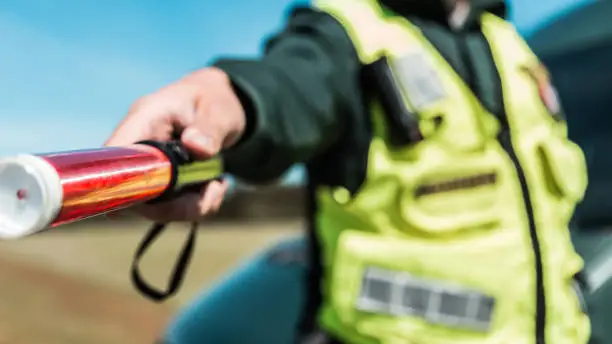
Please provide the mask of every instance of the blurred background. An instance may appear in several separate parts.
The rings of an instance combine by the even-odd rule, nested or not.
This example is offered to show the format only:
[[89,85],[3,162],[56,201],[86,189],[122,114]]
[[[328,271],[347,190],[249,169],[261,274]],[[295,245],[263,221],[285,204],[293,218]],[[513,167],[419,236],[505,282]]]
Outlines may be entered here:
[[[248,1],[244,0],[209,1],[187,0],[176,2],[151,0],[118,1],[48,0],[1,0],[0,5],[0,156],[26,152],[43,152],[100,146],[134,100],[206,64],[216,55],[258,56],[264,38],[279,28],[290,5],[299,3],[285,0]],[[193,263],[181,294],[166,304],[158,305],[146,301],[133,290],[129,281],[129,267],[133,252],[148,224],[124,214],[98,218],[19,242],[0,243],[0,344],[67,344],[74,343],[127,344],[150,343],[177,309],[249,257],[285,237],[297,235],[301,229],[302,171],[297,165],[279,185],[258,189],[236,187],[217,218],[204,224]],[[604,116],[600,104],[610,86],[612,70],[604,61],[612,61],[612,54],[603,41],[611,36],[612,2],[580,0],[511,0],[511,19],[550,66],[568,110],[590,103],[590,117]],[[174,226],[157,244],[145,259],[144,274],[162,286],[186,234],[179,226]],[[591,157],[610,148],[603,132],[598,136],[578,125],[572,132]],[[596,211],[585,218],[586,223],[607,222],[608,211]],[[605,170],[607,159],[599,159],[597,167]],[[605,3],[605,10],[592,8],[595,3]],[[592,202],[605,205],[607,197]]]

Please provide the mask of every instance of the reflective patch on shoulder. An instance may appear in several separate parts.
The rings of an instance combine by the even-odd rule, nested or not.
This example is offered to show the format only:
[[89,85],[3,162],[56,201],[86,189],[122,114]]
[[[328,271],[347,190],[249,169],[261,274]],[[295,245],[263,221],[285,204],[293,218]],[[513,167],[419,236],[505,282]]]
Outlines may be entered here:
[[405,96],[408,98],[412,106],[416,109],[421,109],[445,97],[446,93],[439,75],[432,63],[424,52],[412,52],[398,58],[391,59],[391,67],[397,81],[401,86]]
[[559,119],[563,119],[562,108],[557,89],[553,84],[548,69],[541,63],[522,66],[521,69],[528,74],[531,79],[536,85],[538,89],[538,94],[542,103],[551,114]]

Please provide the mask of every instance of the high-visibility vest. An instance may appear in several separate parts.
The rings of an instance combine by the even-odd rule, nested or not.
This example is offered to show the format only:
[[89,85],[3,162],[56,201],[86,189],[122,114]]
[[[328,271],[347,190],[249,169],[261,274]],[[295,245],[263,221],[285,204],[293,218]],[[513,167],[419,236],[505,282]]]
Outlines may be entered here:
[[557,115],[558,104],[544,68],[510,23],[488,13],[481,15],[482,28],[500,75],[505,112],[501,118],[491,114],[439,53],[413,24],[403,17],[385,15],[378,2],[367,0],[318,0],[314,5],[335,17],[348,32],[364,65],[369,66],[384,62],[406,115],[412,115],[421,138],[404,144],[394,143],[390,133],[394,130],[380,101],[372,101],[370,113],[374,127],[365,182],[355,194],[341,187],[320,187],[317,191],[316,236],[320,242],[323,271],[321,281],[323,300],[318,316],[319,327],[350,344],[391,343],[410,343],[575,344],[586,343],[590,333],[590,325],[576,292],[575,275],[581,271],[584,263],[571,244],[568,225],[576,204],[582,199],[587,185],[586,163],[581,149],[567,138],[566,122]]

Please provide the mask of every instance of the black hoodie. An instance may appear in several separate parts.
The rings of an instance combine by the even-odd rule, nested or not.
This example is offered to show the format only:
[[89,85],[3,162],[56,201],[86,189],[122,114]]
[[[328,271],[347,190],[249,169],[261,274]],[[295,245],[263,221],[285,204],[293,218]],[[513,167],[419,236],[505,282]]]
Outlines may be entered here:
[[[362,68],[350,39],[341,25],[329,15],[310,8],[299,7],[293,10],[283,30],[268,40],[263,58],[248,60],[222,59],[214,64],[229,74],[248,113],[248,130],[240,145],[226,153],[227,171],[252,183],[269,181],[279,176],[295,163],[307,163],[311,187],[321,184],[342,185],[353,191],[362,183],[365,173],[367,151],[371,136],[370,125],[366,104],[366,95],[361,86]],[[452,30],[447,23],[447,12],[441,0],[381,0],[391,15],[405,16],[419,27],[492,113],[500,113],[502,101],[499,96],[499,78],[487,44],[480,30],[478,18],[484,10],[504,17],[507,10],[503,0],[471,0],[472,9],[463,30]]]

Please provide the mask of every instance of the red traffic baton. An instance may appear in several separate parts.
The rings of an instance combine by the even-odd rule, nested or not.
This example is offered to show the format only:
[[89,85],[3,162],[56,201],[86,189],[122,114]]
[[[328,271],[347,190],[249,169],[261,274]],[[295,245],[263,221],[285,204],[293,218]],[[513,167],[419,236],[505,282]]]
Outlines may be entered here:
[[167,142],[144,141],[127,147],[109,147],[44,154],[24,154],[0,159],[0,239],[17,239],[59,226],[140,204],[168,199],[187,189],[199,187],[206,182],[220,177],[223,172],[222,160],[218,158],[202,161],[194,161],[178,141]]

